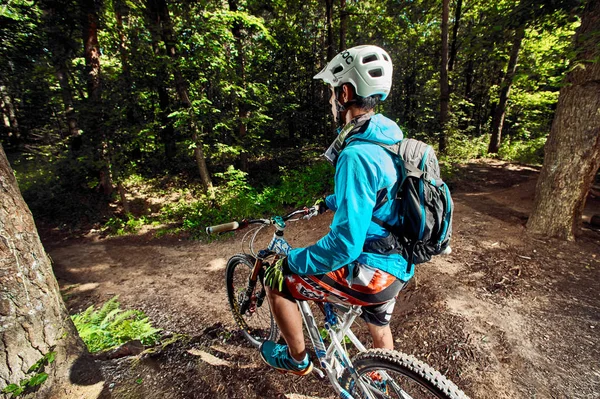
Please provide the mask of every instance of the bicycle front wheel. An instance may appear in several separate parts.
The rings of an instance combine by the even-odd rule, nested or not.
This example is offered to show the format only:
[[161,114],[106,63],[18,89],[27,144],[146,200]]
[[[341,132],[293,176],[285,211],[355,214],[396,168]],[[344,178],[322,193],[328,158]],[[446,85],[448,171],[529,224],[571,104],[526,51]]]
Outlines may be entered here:
[[360,377],[360,383],[354,380],[348,370],[345,371],[340,384],[355,398],[375,398],[428,399],[432,398],[445,399],[469,399],[456,385],[441,374],[426,364],[409,355],[396,351],[380,349],[373,349],[358,354],[352,361],[355,370]]
[[230,258],[227,264],[226,271],[226,278],[227,290],[230,307],[237,325],[241,330],[246,339],[254,346],[258,347],[266,340],[270,340],[277,341],[279,334],[278,329],[271,312],[262,281],[260,277],[252,290],[249,286],[249,277],[255,261],[253,257],[242,254],[237,254]]

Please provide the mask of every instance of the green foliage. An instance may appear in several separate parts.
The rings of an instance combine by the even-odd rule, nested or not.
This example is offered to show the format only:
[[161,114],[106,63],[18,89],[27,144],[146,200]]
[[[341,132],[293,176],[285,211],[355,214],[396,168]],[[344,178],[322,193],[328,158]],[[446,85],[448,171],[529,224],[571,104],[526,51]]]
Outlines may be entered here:
[[17,384],[8,384],[2,391],[3,394],[10,394],[12,398],[18,397],[22,394],[34,389],[47,380],[48,374],[44,371],[45,367],[54,362],[56,357],[56,352],[50,351],[29,368],[27,374],[34,374],[30,377],[22,380]]
[[468,161],[468,160],[482,157],[486,155],[489,141],[489,136],[483,136],[476,138],[469,138],[465,133],[456,132],[449,137],[446,154],[440,154],[440,161],[443,161],[451,163],[458,163]]
[[516,141],[505,140],[499,150],[498,156],[503,160],[517,162],[525,164],[540,165],[542,164],[544,156],[544,146],[546,142],[546,137],[540,137],[542,138],[533,139],[526,141],[514,140]]
[[90,353],[94,353],[111,349],[133,340],[140,340],[142,344],[148,346],[158,343],[160,329],[153,328],[149,320],[143,312],[138,310],[130,310],[124,311],[120,309],[120,305],[116,296],[108,301],[97,311],[92,305],[82,313],[71,316],[80,336],[86,345]]
[[283,213],[285,207],[295,207],[312,204],[319,197],[331,190],[333,175],[333,170],[329,164],[321,161],[298,169],[280,169],[280,184],[265,187],[260,190],[251,186],[246,173],[238,170],[231,166],[224,172],[215,174],[217,178],[221,179],[221,183],[210,195],[204,194],[196,201],[190,202],[184,199],[177,203],[166,205],[161,211],[161,222],[181,222],[181,230],[190,232],[197,237],[202,235],[206,226],[218,224],[249,217],[256,217]]
[[[234,10],[227,2],[211,0],[200,2],[168,2],[168,20],[147,2],[101,2],[87,11],[88,3],[65,2],[59,6],[47,1],[14,0],[0,7],[0,70],[3,103],[12,99],[20,131],[5,124],[0,131],[0,140],[5,148],[28,152],[14,165],[23,194],[36,219],[73,228],[104,225],[111,234],[132,234],[143,224],[159,221],[178,224],[180,229],[198,233],[204,225],[246,216],[281,212],[283,207],[309,204],[319,191],[329,192],[332,170],[318,163],[305,170],[294,167],[295,160],[279,160],[267,174],[252,173],[252,164],[282,149],[327,145],[333,137],[327,87],[311,78],[327,63],[327,21],[324,2],[313,0],[300,2],[240,0]],[[498,156],[511,160],[539,162],[543,138],[548,134],[565,72],[571,68],[571,37],[579,21],[572,17],[573,1],[472,1],[464,2],[459,20],[449,22],[458,28],[450,78],[451,90],[448,154],[441,160],[450,173],[455,163],[485,155],[492,117],[516,27],[527,27],[504,123],[504,143]],[[334,2],[332,51],[367,43],[384,46],[395,64],[391,96],[378,109],[399,123],[406,133],[434,144],[439,136],[440,24],[441,0],[415,0],[408,2],[344,2]],[[145,182],[158,176],[179,175],[188,187],[199,174],[193,150],[202,149],[217,188],[210,195],[199,194],[163,208],[161,216],[116,216],[107,204],[117,197],[105,196],[99,186],[100,172],[109,173],[114,183],[134,184],[129,177]],[[101,99],[92,101],[86,89],[89,72],[83,52],[81,12],[99,13]],[[226,167],[240,164],[242,155],[250,160],[250,175]],[[78,122],[82,135],[69,139],[71,116]],[[339,43],[343,16],[346,20],[346,43]],[[5,122],[8,117],[7,104],[2,107]],[[67,79],[57,77],[60,70]]]
[[151,224],[153,222],[149,218],[145,216],[137,217],[131,214],[127,214],[124,219],[117,216],[111,218],[104,224],[104,228],[109,234],[119,236],[136,233],[140,229],[145,225]]

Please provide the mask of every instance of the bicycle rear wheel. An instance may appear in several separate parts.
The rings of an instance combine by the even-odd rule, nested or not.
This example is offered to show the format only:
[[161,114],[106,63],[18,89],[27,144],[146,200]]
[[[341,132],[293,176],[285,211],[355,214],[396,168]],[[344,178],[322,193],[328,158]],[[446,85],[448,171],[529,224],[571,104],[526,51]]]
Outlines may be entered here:
[[372,349],[357,355],[352,361],[354,367],[362,382],[358,385],[347,369],[341,379],[341,384],[354,398],[369,398],[362,389],[367,389],[376,398],[428,399],[432,398],[445,399],[469,399],[466,395],[453,383],[433,368],[411,356],[397,351],[378,349]]
[[278,329],[271,312],[264,287],[262,282],[262,278],[259,278],[253,290],[247,296],[250,273],[254,265],[255,259],[248,255],[242,254],[238,254],[231,257],[227,263],[226,272],[226,277],[227,291],[230,307],[236,322],[246,339],[255,347],[259,347],[263,341],[268,340],[277,341],[279,334]]

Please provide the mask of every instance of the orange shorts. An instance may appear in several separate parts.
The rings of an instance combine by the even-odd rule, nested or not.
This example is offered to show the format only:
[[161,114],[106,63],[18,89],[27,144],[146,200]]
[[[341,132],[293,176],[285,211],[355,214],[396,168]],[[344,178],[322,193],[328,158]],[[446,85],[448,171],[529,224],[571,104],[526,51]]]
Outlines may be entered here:
[[[297,300],[308,300],[347,304],[363,306],[363,318],[369,323],[379,325],[386,325],[389,321],[395,302],[395,298],[406,283],[398,279],[394,276],[381,270],[359,263],[354,263],[352,268],[346,266],[323,275],[286,275],[286,284],[283,294]],[[349,274],[351,270],[353,275],[349,279]]]

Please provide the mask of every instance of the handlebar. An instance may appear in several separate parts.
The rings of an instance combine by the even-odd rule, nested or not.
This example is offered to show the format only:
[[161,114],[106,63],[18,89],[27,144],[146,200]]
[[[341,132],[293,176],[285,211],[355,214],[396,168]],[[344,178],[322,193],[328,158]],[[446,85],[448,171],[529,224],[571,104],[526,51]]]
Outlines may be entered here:
[[240,223],[236,222],[232,222],[228,223],[212,226],[207,227],[206,230],[207,234],[219,233],[224,232],[236,230],[240,228]]
[[[234,221],[232,222],[206,227],[206,234],[212,234],[219,233],[238,230],[245,228],[250,224],[256,224],[271,225],[276,223],[276,216],[268,219],[244,219],[239,222]],[[318,214],[318,209],[317,205],[309,208],[305,207],[280,218],[280,220],[287,221],[291,219],[295,216],[300,214],[304,215],[300,219],[309,219]]]

